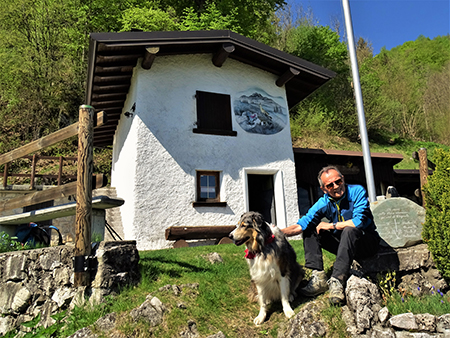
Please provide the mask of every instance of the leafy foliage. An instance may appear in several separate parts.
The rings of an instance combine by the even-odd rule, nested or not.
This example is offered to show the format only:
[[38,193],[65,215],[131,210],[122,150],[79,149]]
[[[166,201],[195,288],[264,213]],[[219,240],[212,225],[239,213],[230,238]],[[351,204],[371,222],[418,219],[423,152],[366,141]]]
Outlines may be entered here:
[[[377,127],[400,135],[418,140],[427,140],[449,145],[448,137],[445,136],[450,124],[449,106],[448,101],[450,49],[450,35],[430,39],[422,36],[415,41],[410,41],[389,51],[384,49],[375,57],[366,59],[360,68],[365,103],[376,108],[381,119],[386,121]],[[365,94],[367,89],[369,94],[368,101]]]
[[[87,64],[87,55],[90,32],[143,30],[147,31],[228,29],[270,45],[336,72],[336,77],[303,101],[291,111],[293,139],[305,133],[322,133],[357,140],[359,132],[346,45],[339,35],[339,22],[333,28],[318,25],[311,10],[300,7],[296,13],[282,0],[130,0],[126,1],[114,0],[4,0],[0,14],[0,61],[2,68],[0,75],[0,153],[4,153],[76,121],[79,105],[83,103]],[[388,134],[418,140],[438,142],[449,145],[450,117],[448,99],[449,95],[450,39],[449,35],[430,39],[422,36],[389,51],[384,50],[374,57],[371,42],[360,38],[357,42],[357,55],[359,64],[367,127],[371,137]],[[71,144],[64,148],[62,155],[73,155],[75,147]],[[107,171],[109,166],[102,163],[98,166]]]
[[30,245],[26,244],[27,245],[22,245],[21,243],[17,241],[13,238],[3,231],[1,232],[0,233],[0,253],[4,252],[8,252],[22,250],[27,250],[32,248]]
[[424,186],[426,206],[426,219],[423,228],[422,237],[427,244],[435,262],[437,267],[440,271],[445,279],[450,279],[450,182],[450,151],[446,151],[439,149],[435,151],[433,158],[436,168],[432,176],[428,177],[428,183]]

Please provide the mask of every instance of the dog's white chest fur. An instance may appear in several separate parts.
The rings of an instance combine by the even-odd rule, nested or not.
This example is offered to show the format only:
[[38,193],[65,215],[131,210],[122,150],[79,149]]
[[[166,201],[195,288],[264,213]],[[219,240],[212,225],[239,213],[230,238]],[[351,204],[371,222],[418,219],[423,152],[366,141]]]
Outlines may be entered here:
[[253,259],[249,259],[248,261],[251,278],[258,288],[260,288],[264,290],[265,297],[267,301],[275,300],[279,300],[281,296],[280,293],[280,286],[281,274],[278,265],[272,257],[268,256],[264,257],[261,253]]

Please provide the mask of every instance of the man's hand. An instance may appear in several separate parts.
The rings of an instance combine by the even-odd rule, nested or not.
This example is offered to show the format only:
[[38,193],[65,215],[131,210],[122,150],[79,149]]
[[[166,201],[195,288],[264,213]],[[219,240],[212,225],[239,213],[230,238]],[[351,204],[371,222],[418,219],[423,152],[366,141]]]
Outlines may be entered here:
[[321,222],[317,225],[316,230],[318,234],[323,230],[334,230],[333,223]]

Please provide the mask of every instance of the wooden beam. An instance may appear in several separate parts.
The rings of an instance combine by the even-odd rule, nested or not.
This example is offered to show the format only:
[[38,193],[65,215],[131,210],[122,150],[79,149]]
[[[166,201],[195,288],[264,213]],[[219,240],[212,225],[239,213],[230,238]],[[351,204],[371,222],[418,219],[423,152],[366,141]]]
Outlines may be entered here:
[[7,186],[7,180],[9,167],[9,163],[5,163],[4,167],[3,182],[3,187],[6,188]]
[[113,93],[95,94],[96,93],[92,94],[92,99],[93,101],[102,100],[112,100],[110,99],[117,100],[125,100],[127,95],[127,93]]
[[156,47],[146,47],[144,57],[142,63],[142,68],[147,70],[150,69],[156,57],[156,55],[159,51],[159,46],[154,46]]
[[121,84],[130,83],[132,75],[131,74],[129,75],[116,75],[106,76],[108,75],[100,76],[95,76],[94,79],[94,83],[97,84],[105,83],[112,84],[110,83]]
[[94,128],[101,127],[107,123],[108,122],[108,118],[107,114],[103,111],[99,112],[94,115]]
[[[2,212],[24,207],[52,200],[68,197],[76,194],[76,190],[77,182],[72,182],[60,186],[44,190],[26,194],[22,196],[0,202],[0,212]],[[97,189],[106,186],[107,182],[106,177],[102,174],[98,174],[93,178],[92,185],[92,189]]]
[[132,73],[133,69],[133,67],[131,66],[116,66],[104,67],[96,66],[95,69],[95,73]]
[[90,271],[85,269],[86,261],[86,257],[90,255],[91,251],[91,239],[92,195],[93,151],[93,132],[94,108],[87,105],[82,105],[79,110],[78,152],[76,206],[75,235],[74,266],[74,286],[89,286],[90,282]]
[[425,195],[423,190],[423,186],[427,183],[428,177],[428,167],[427,152],[426,148],[420,148],[418,152],[419,162],[420,182],[422,197],[422,206],[426,207],[425,206]]
[[300,72],[300,71],[291,67],[289,69],[276,80],[276,84],[278,87],[282,87],[284,85],[290,80],[294,77],[301,73]]
[[191,239],[207,239],[227,237],[232,231],[236,229],[235,224],[230,226],[171,226],[165,230],[165,236],[166,240],[177,240],[182,239],[186,240]]
[[96,102],[95,101],[92,103],[96,103],[96,106],[99,107],[112,107],[116,108],[123,107],[125,100],[126,99],[123,99],[121,100],[100,101]]
[[96,65],[103,64],[119,62],[125,63],[129,62],[123,66],[134,66],[137,59],[143,56],[141,55],[143,54],[128,54],[124,55],[112,55],[108,56],[104,55],[97,55],[96,60]]
[[226,43],[222,44],[220,49],[214,54],[212,60],[213,64],[217,67],[221,67],[224,63],[230,54],[235,51],[235,47],[233,44],[229,43]]
[[93,91],[97,93],[98,92],[105,93],[118,92],[122,92],[126,94],[128,93],[129,85],[130,84],[117,84],[115,85],[94,85],[93,87]]
[[[0,155],[0,165],[7,163],[20,158],[27,155],[53,145],[68,138],[72,137],[78,134],[78,122],[64,128],[42,138],[41,138],[19,148],[13,150],[5,154]],[[106,115],[103,111],[96,114],[96,127],[99,127],[106,123]]]

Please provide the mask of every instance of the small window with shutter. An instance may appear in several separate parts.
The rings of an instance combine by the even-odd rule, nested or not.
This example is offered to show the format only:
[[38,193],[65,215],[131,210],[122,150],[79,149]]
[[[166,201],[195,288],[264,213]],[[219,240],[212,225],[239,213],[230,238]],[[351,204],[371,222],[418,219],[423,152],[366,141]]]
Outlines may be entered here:
[[231,136],[236,136],[237,132],[232,130],[231,100],[230,95],[200,91],[196,91],[197,115],[197,128],[193,129],[193,133],[198,133]]

